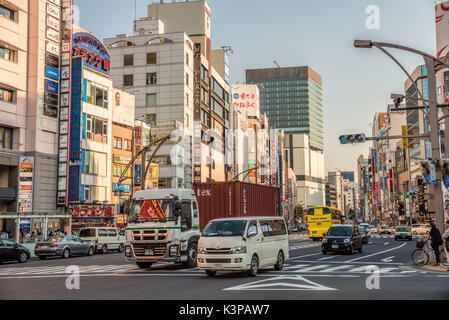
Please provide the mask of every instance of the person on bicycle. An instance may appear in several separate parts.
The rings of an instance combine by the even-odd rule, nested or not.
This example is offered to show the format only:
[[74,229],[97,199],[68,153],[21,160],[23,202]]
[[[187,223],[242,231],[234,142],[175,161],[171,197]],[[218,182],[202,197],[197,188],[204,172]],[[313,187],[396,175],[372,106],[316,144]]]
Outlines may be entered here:
[[429,239],[431,241],[430,243],[433,250],[434,250],[435,256],[436,262],[435,260],[435,265],[439,265],[440,263],[440,257],[439,248],[443,243],[442,237],[440,232],[436,226],[433,220],[430,223],[431,229],[427,238],[425,241],[426,243]]

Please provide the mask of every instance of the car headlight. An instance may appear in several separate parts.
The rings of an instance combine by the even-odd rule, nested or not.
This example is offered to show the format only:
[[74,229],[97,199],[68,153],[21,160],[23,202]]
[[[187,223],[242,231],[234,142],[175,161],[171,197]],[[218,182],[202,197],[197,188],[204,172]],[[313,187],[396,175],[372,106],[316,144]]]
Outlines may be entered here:
[[327,243],[328,241],[327,237],[326,239],[325,237],[323,240],[323,243]]
[[231,249],[231,254],[245,254],[247,252],[247,248],[246,246],[243,246],[239,247],[235,247]]
[[199,251],[200,254],[207,254],[207,250],[204,248],[200,248]]
[[170,246],[170,250],[169,252],[170,256],[177,256],[178,254],[178,247],[179,249],[178,245],[172,245],[174,246]]
[[350,242],[350,239],[344,239],[344,243],[347,244],[351,243]]

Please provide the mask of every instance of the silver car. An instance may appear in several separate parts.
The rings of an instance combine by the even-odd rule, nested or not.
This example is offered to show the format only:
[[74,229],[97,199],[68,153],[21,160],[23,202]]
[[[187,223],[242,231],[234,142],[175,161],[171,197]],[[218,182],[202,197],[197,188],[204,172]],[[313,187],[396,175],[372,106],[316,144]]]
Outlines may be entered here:
[[42,260],[46,259],[51,256],[59,256],[63,258],[68,258],[75,255],[85,255],[92,256],[95,250],[94,246],[90,243],[82,240],[76,236],[54,236],[50,237],[42,242],[36,244],[34,253]]

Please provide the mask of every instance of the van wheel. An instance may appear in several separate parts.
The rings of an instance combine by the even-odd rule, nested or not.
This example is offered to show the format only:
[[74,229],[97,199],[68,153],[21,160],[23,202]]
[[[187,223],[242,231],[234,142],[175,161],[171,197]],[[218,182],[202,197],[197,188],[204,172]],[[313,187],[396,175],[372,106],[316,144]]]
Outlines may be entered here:
[[152,264],[151,262],[136,262],[136,265],[141,269],[147,269],[151,268]]
[[70,250],[68,249],[64,249],[63,253],[62,254],[62,258],[65,259],[70,257]]
[[101,249],[101,253],[104,254],[108,253],[107,252],[107,246],[105,245],[103,245]]
[[187,252],[188,255],[187,260],[183,265],[186,268],[190,268],[188,269],[195,268],[197,265],[197,244],[194,242],[192,242],[189,246]]
[[284,255],[282,251],[279,251],[277,259],[277,263],[274,266],[275,270],[277,271],[281,271],[283,269],[284,265]]
[[118,248],[118,252],[120,253],[124,251],[124,245],[122,244],[120,244]]
[[206,270],[206,272],[207,276],[212,277],[214,277],[216,275],[216,271]]
[[248,275],[251,276],[256,276],[258,274],[259,270],[259,260],[257,256],[255,255],[254,254],[251,260],[251,264],[249,272],[248,270]]

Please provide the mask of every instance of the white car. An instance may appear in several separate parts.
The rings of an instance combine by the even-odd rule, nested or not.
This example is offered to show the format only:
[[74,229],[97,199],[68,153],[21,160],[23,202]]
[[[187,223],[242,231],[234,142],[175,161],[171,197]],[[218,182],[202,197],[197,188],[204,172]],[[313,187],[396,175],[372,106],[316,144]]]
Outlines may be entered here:
[[429,234],[431,228],[430,225],[424,224],[413,224],[411,230],[412,235],[424,235]]
[[117,228],[109,227],[90,227],[86,228],[79,229],[79,237],[84,241],[90,242],[95,246],[95,250],[104,254],[111,250],[116,250],[119,252],[123,252],[125,247],[125,237],[121,235]]
[[250,276],[256,276],[260,269],[274,266],[275,270],[282,270],[285,262],[289,259],[289,251],[287,227],[282,217],[240,217],[236,218],[216,219],[209,222],[202,234],[199,241],[197,262],[199,270],[204,270],[208,276],[213,277],[217,271],[247,271]]
[[368,229],[368,232],[371,234],[376,234],[378,233],[378,229],[376,227],[372,226],[371,225]]

